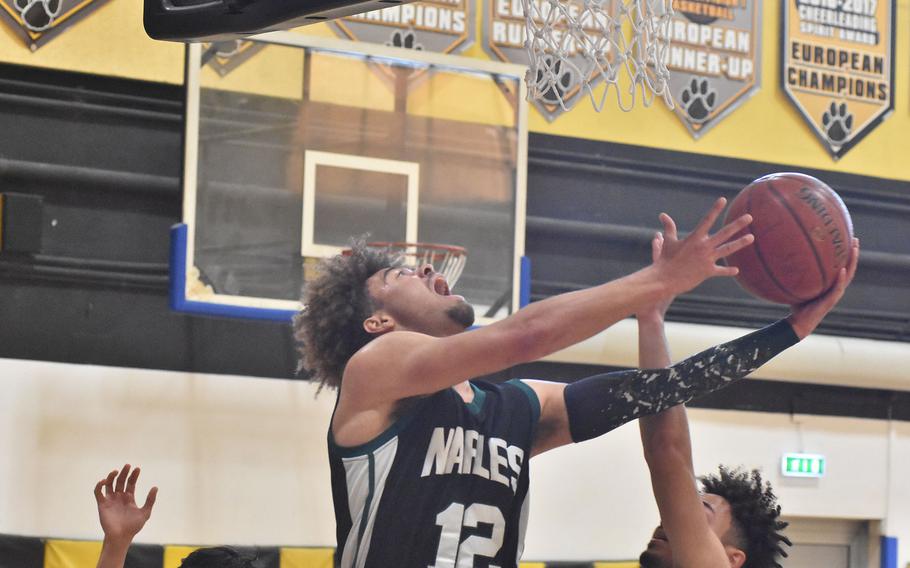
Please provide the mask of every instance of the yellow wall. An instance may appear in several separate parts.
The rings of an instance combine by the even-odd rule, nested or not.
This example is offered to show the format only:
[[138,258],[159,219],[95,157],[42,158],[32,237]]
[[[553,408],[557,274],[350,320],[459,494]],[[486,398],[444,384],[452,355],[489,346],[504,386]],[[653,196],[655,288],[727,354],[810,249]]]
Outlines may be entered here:
[[[779,64],[779,27],[780,0],[766,0],[763,7],[762,89],[699,140],[694,140],[677,117],[660,103],[649,109],[639,108],[625,114],[612,106],[598,115],[585,100],[550,124],[534,110],[530,114],[530,130],[537,132],[712,155],[779,163],[902,180],[910,180],[910,63],[910,0],[897,0],[896,97],[895,112],[839,161],[834,161],[778,86]],[[182,82],[183,50],[179,44],[150,40],[143,32],[141,18],[141,2],[128,0],[110,0],[84,20],[32,53],[4,22],[0,27],[0,61],[172,83]],[[308,35],[335,36],[325,23],[298,30]],[[479,37],[465,55],[485,59]],[[478,37],[481,30],[481,10],[476,10]]]
[[838,161],[834,161],[779,86],[780,60],[780,0],[766,0],[763,7],[762,87],[755,95],[698,140],[692,138],[681,121],[659,102],[649,109],[638,108],[626,114],[611,106],[599,115],[584,101],[549,125],[538,113],[531,113],[529,127],[532,131],[711,155],[787,164],[894,179],[910,180],[910,26],[910,0],[898,0],[895,17],[897,22],[895,105],[894,113]]
[[138,0],[109,0],[74,25],[32,53],[18,34],[12,31],[6,20],[0,21],[0,61],[28,65],[171,83],[183,83],[183,48],[180,44],[154,41],[146,35],[142,26],[142,2]]

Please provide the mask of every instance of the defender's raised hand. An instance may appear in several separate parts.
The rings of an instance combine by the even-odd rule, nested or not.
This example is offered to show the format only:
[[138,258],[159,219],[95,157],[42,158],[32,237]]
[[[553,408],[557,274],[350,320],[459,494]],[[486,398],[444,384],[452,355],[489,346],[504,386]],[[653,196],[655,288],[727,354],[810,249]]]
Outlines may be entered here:
[[140,471],[137,466],[130,475],[131,466],[127,463],[120,471],[114,470],[104,479],[100,480],[95,487],[94,492],[98,507],[100,522],[106,538],[126,539],[131,540],[143,527],[150,517],[157,495],[158,487],[152,487],[148,494],[143,506],[139,507],[135,500],[135,491]]
[[679,239],[676,224],[668,214],[662,213],[659,218],[664,227],[664,240],[660,257],[653,264],[660,271],[674,295],[684,293],[694,288],[706,279],[715,276],[735,276],[738,272],[737,268],[718,265],[719,260],[751,244],[754,239],[753,235],[747,234],[731,240],[732,237],[752,223],[752,217],[747,214],[734,220],[711,236],[710,231],[726,204],[726,198],[719,198],[701,221],[693,232],[683,239]]

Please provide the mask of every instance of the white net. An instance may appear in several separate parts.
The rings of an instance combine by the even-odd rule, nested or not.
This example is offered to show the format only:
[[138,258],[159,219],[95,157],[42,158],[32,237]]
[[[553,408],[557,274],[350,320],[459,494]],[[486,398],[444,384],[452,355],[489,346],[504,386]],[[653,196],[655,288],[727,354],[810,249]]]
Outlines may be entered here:
[[649,106],[655,97],[662,97],[669,107],[673,109],[673,101],[668,88],[669,73],[666,64],[670,41],[670,29],[672,14],[672,0],[521,0],[526,20],[526,46],[530,59],[528,75],[529,98],[559,105],[567,111],[569,100],[585,91],[598,112],[602,110],[611,89],[615,89],[620,109],[627,111],[635,106],[637,94],[640,89],[644,106]]

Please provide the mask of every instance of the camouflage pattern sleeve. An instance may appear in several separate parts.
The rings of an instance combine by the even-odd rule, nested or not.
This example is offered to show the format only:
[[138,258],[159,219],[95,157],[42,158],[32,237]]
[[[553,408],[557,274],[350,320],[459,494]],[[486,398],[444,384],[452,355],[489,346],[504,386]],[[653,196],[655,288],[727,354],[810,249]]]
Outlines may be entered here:
[[627,422],[643,416],[654,414],[718,390],[748,375],[800,340],[786,320],[780,320],[772,325],[732,341],[711,348],[664,369],[634,369],[593,376],[572,383],[564,389],[572,441],[579,442],[599,436]]

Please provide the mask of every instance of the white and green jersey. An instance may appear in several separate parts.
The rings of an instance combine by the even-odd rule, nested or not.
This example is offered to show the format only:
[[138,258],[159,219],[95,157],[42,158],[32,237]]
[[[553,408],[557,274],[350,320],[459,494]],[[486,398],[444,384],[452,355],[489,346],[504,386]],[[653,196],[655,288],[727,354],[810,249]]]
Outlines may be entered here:
[[419,401],[387,430],[371,442],[357,447],[340,447],[334,443],[330,432],[328,444],[337,527],[338,555],[341,568],[410,568],[515,568],[521,555],[528,511],[528,461],[541,408],[533,389],[518,380],[498,385],[473,381],[474,399],[467,405],[454,389],[445,389]]

